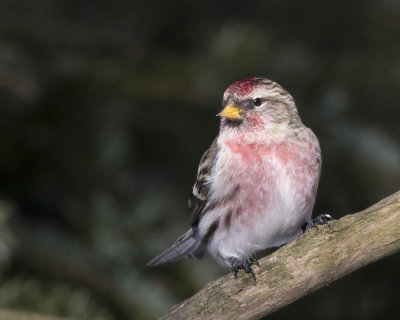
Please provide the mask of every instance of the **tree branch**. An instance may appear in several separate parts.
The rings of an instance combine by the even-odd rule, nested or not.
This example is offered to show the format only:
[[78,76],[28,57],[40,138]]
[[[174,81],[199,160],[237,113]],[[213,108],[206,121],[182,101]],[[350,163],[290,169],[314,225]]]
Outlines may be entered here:
[[400,192],[398,192],[361,212],[345,216],[339,220],[331,222],[330,227],[326,226],[315,228],[268,256],[260,260],[261,268],[254,267],[257,278],[256,283],[251,276],[240,272],[236,280],[230,274],[208,284],[205,288],[189,299],[173,307],[163,319],[258,319],[269,314],[322,287],[358,269],[386,256],[391,255],[400,250]]

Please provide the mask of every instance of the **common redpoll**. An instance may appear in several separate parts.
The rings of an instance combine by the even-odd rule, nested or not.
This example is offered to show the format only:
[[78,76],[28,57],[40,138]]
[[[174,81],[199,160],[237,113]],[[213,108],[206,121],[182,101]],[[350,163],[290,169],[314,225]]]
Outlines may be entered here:
[[321,154],[318,140],[312,131],[302,124],[292,96],[278,84],[265,78],[251,78],[235,82],[226,89],[223,98],[223,110],[217,115],[221,117],[220,133],[202,157],[199,166],[196,180],[189,201],[191,216],[191,228],[176,241],[171,247],[152,260],[146,265],[153,266],[185,257],[200,258],[210,254],[222,265],[230,267],[235,276],[241,268],[255,277],[251,266],[259,263],[252,257],[255,252],[268,248],[281,246],[297,237],[310,227],[326,223],[331,219],[329,215],[322,215],[311,221],[311,215],[317,191],[321,165]]

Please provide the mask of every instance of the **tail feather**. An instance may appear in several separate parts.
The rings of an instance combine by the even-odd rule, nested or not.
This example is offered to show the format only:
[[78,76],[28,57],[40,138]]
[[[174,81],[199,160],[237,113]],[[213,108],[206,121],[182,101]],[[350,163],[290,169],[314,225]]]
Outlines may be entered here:
[[180,237],[178,239],[172,246],[156,257],[149,262],[148,262],[146,266],[152,267],[163,263],[175,261],[186,256],[190,256],[192,252],[198,251],[201,242],[197,239],[193,238],[193,232],[191,228],[187,232]]

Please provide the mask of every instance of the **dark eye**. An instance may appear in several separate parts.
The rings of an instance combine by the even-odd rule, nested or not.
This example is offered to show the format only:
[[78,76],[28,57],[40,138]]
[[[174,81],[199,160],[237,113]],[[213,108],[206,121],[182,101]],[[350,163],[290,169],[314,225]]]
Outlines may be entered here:
[[255,106],[260,106],[262,102],[261,98],[255,98],[253,102]]

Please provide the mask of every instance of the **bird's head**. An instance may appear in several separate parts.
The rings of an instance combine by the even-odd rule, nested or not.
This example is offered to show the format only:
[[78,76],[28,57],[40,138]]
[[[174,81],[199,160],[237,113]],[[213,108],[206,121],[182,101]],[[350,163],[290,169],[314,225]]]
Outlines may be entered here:
[[249,78],[242,80],[236,81],[227,88],[224,94],[222,111],[217,115],[221,117],[221,130],[225,127],[243,129],[253,129],[261,126],[264,128],[275,128],[279,126],[286,125],[294,127],[301,125],[301,121],[299,116],[292,96],[278,84],[266,78]]

